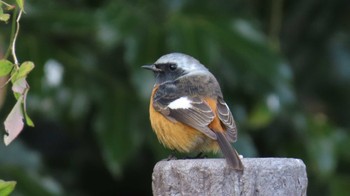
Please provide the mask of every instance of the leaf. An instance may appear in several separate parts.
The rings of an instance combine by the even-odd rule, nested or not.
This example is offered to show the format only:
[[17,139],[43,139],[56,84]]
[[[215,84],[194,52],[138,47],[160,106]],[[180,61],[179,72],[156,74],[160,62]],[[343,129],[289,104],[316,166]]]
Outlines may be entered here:
[[34,127],[34,123],[33,122],[28,115],[26,111],[26,101],[27,95],[29,88],[29,86],[27,82],[25,77],[23,77],[17,80],[13,83],[12,89],[14,93],[15,98],[17,99],[21,98],[23,101],[23,110],[22,110],[24,114],[26,124],[29,126]]
[[16,81],[14,83],[12,87],[13,92],[18,93],[22,95],[24,94],[26,89],[28,89],[28,85],[25,78],[21,78]]
[[[135,144],[132,139],[132,132],[128,132],[123,130],[132,130],[134,129],[128,126],[138,126],[134,123],[130,125],[128,121],[132,108],[123,103],[131,101],[129,96],[127,96],[127,91],[124,87],[118,86],[122,90],[118,93],[114,92],[109,92],[101,97],[105,103],[101,105],[101,113],[98,113],[95,121],[95,125],[97,132],[97,139],[100,143],[104,158],[106,162],[107,166],[111,173],[117,176],[122,174],[122,169],[131,155],[135,149]],[[103,97],[107,97],[111,97],[111,99],[106,101]],[[111,106],[112,102],[115,103],[119,103]]]
[[20,8],[22,10],[24,10],[24,0],[16,0],[17,4]]
[[7,196],[14,190],[16,183],[15,181],[6,181],[0,180],[0,195],[3,196]]
[[13,64],[10,61],[3,59],[1,60],[0,61],[0,77],[1,77],[5,76],[9,74],[13,68]]
[[34,67],[34,63],[30,61],[25,61],[27,62],[22,63],[19,69],[17,70],[19,71],[14,72],[15,76],[14,74],[12,81],[15,82],[19,79],[24,77],[28,77],[27,76]]
[[11,15],[3,12],[3,8],[1,7],[2,5],[1,1],[0,4],[0,21],[8,22],[7,21],[9,20],[10,16]]
[[0,14],[0,21],[8,22],[7,21],[9,20],[10,16],[11,15],[6,13],[4,14]]
[[4,142],[6,146],[10,144],[18,135],[22,130],[24,126],[23,120],[24,116],[23,118],[22,106],[23,96],[22,96],[18,98],[17,102],[7,117],[4,123],[5,129],[5,130],[7,133],[7,135],[4,135]]
[[29,85],[27,85],[27,89],[23,95],[23,110],[25,118],[26,124],[31,127],[34,127],[34,123],[33,122],[27,113],[26,106],[27,95],[29,90]]
[[25,115],[26,124],[31,127],[34,127],[35,126],[33,122],[29,116],[28,116],[27,112],[24,113]]
[[26,81],[26,79],[27,78],[23,77],[19,79],[13,83],[12,90],[14,93],[14,95],[17,101],[20,97],[22,97],[23,96],[23,100],[26,101],[26,96],[23,95],[26,95],[27,94],[29,86],[28,85]]

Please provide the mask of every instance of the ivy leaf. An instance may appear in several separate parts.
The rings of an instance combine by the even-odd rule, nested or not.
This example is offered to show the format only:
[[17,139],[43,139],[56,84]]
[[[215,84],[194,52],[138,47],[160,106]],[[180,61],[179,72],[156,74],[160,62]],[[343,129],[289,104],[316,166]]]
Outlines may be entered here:
[[26,124],[31,127],[34,127],[34,123],[33,122],[27,113],[26,106],[26,102],[27,96],[29,89],[29,84],[28,86],[27,82],[25,82],[26,84],[26,90],[23,95],[23,110],[25,118]]
[[33,127],[35,126],[33,122],[29,116],[28,115],[26,111],[24,112],[26,123],[28,126]]
[[4,135],[4,142],[6,146],[10,144],[18,135],[23,129],[24,125],[23,120],[24,119],[22,110],[22,106],[23,96],[20,96],[17,101],[17,102],[7,117],[4,123],[6,133],[8,134]]
[[10,195],[10,193],[14,190],[16,183],[15,181],[6,181],[0,180],[0,195],[2,196],[6,196]]
[[7,22],[10,17],[10,15],[5,13],[5,15],[1,6],[2,4],[0,1],[0,21],[2,21]]
[[8,22],[9,18],[10,18],[10,14],[4,13],[6,14],[0,14],[0,21]]
[[34,63],[30,61],[27,61],[21,64],[19,69],[15,72],[12,74],[14,74],[12,78],[12,82],[14,83],[19,79],[25,77],[32,71],[34,67]]
[[29,86],[26,81],[26,78],[23,77],[17,80],[13,83],[12,90],[14,93],[15,98],[18,100],[22,95],[25,102],[25,98],[24,94],[26,94],[28,90]]
[[13,83],[12,90],[15,93],[19,93],[17,94],[23,95],[28,88],[28,85],[26,81],[26,78],[23,77],[17,80]]
[[5,76],[9,74],[13,68],[14,65],[9,61],[7,60],[2,59],[1,61],[0,59],[0,77],[1,77]]
[[26,111],[26,102],[27,94],[29,90],[29,86],[26,80],[27,79],[23,77],[19,79],[13,84],[12,89],[15,95],[16,99],[17,99],[22,96],[23,96],[23,111],[26,122],[27,125],[33,127],[34,127],[34,123],[33,122],[28,115]]

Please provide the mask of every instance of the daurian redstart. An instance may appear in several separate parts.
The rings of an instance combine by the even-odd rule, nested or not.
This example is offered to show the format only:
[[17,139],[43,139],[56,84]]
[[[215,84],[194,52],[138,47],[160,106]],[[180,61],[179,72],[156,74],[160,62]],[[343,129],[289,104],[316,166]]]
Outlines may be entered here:
[[243,166],[238,154],[230,143],[237,141],[237,131],[235,122],[228,106],[224,100],[220,87],[216,79],[208,69],[193,57],[179,53],[172,53],[160,57],[154,64],[141,66],[154,72],[156,80],[152,93],[149,108],[151,125],[160,142],[167,147],[182,152],[217,152],[219,148],[225,157],[228,164],[237,170],[243,170]]

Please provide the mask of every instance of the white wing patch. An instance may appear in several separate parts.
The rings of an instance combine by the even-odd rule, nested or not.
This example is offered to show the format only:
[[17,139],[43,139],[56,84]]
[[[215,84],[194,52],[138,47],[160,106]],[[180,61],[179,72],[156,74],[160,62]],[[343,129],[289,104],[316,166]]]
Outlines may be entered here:
[[170,109],[188,109],[192,107],[191,100],[186,97],[182,97],[180,98],[175,100],[171,102],[168,106]]

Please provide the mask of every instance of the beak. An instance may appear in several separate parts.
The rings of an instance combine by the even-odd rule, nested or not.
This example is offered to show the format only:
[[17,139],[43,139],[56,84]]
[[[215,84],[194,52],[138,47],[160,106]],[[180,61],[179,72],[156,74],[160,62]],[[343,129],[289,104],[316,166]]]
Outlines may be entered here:
[[152,65],[144,65],[140,67],[142,68],[154,71],[155,72],[159,72],[163,70],[157,68],[154,64],[150,64]]

